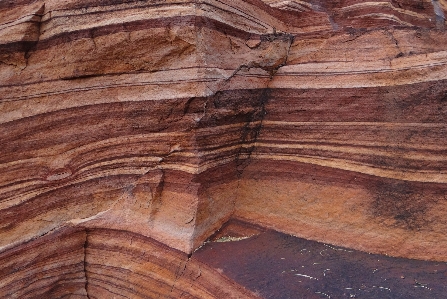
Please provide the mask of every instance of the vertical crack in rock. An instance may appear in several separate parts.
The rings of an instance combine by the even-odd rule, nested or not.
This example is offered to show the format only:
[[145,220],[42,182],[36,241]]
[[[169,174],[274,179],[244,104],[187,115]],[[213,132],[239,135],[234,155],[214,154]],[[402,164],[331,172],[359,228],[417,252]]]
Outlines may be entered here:
[[390,30],[386,30],[385,29],[384,34],[392,40],[396,46],[396,47],[399,52],[396,56],[395,58],[398,58],[404,56],[404,54],[401,49],[398,41],[395,37],[393,33],[394,32],[388,31]]
[[[260,44],[250,48],[254,51],[253,56],[259,55],[257,59],[253,59],[241,65],[225,80],[228,81],[240,72],[248,70],[252,68],[258,68],[267,72],[270,76],[271,81],[277,71],[286,64],[291,46],[294,40],[294,36],[286,33],[274,33],[260,36],[261,41]],[[277,52],[283,50],[277,45],[286,44],[284,47],[285,53],[279,56],[278,57]]]
[[87,298],[90,299],[90,297],[88,293],[88,285],[89,283],[87,271],[87,256],[88,240],[89,234],[88,230],[85,230],[85,240],[83,248],[84,252],[83,268],[84,272],[85,280],[85,289]]
[[[263,119],[266,113],[265,107],[267,102],[268,102],[269,90],[268,88],[263,88],[262,92],[260,97],[259,106],[255,108],[250,117],[247,121],[242,129],[241,137],[240,141],[241,145],[235,159],[238,176],[239,179],[243,172],[243,171],[247,166],[250,160],[252,154],[255,149],[256,143],[260,133],[262,126]],[[250,146],[244,149],[245,144]],[[255,124],[255,127],[251,127],[252,124]],[[259,124],[255,123],[259,122]]]
[[[192,253],[188,255],[188,259],[185,261],[183,267],[181,263],[179,265],[179,270],[177,273],[173,283],[171,287],[170,294],[172,294],[178,281],[183,275],[186,269],[188,264],[190,261],[192,257]],[[160,294],[158,298],[162,295]]]
[[[294,40],[293,35],[278,33],[266,35],[261,37],[261,43],[273,43],[278,41],[287,43],[284,55],[276,59],[264,56],[262,60],[258,62],[254,61],[241,66],[234,72],[230,78],[232,77],[245,68],[260,68],[269,73],[270,78],[262,92],[260,98],[259,106],[255,108],[250,118],[244,126],[241,138],[241,144],[245,144],[249,136],[253,137],[251,141],[252,146],[248,149],[246,161],[249,161],[252,153],[255,149],[257,140],[261,131],[264,118],[267,113],[266,110],[266,105],[269,99],[269,95],[270,91],[269,86],[278,70],[282,67],[286,65],[291,47]],[[236,163],[238,170],[239,176],[247,165],[247,163],[240,162],[240,157],[243,153],[243,148],[241,147],[236,159]],[[250,124],[254,123],[259,121],[259,125],[257,125],[253,128],[250,128]],[[239,168],[243,163],[244,165],[240,171]]]
[[[241,146],[235,160],[236,160],[236,168],[238,180],[236,193],[238,193],[241,177],[244,169],[247,167],[251,160],[251,156],[254,151],[263,126],[263,122],[266,114],[267,114],[266,107],[270,97],[270,90],[269,86],[273,79],[279,69],[287,64],[291,47],[294,41],[294,36],[289,34],[278,34],[274,34],[265,36],[261,39],[261,43],[266,41],[270,43],[278,39],[287,43],[285,55],[276,61],[278,62],[271,65],[271,61],[266,63],[255,63],[251,62],[248,64],[240,66],[232,75],[230,78],[234,76],[244,68],[257,67],[262,69],[270,74],[270,78],[262,92],[260,98],[260,104],[252,114],[250,118],[246,123],[243,128],[241,136],[241,145],[244,145],[251,134],[252,137],[251,144],[246,153],[247,157],[242,160],[240,156],[244,154],[244,148]],[[252,129],[250,125],[257,122],[260,122]],[[236,205],[236,197],[233,203],[233,209]]]
[[161,175],[160,179],[157,185],[153,188],[151,188],[152,196],[150,206],[150,211],[149,220],[152,220],[158,212],[161,207],[162,203],[162,195],[165,183],[165,170],[161,167],[160,166]]

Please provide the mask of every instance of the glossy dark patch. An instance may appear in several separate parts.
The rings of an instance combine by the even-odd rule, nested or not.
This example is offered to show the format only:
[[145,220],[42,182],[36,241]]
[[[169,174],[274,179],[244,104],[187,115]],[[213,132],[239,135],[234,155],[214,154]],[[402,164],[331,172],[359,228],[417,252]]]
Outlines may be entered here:
[[283,299],[301,298],[305,299],[318,298],[361,298],[420,299],[447,298],[447,263],[431,262],[403,259],[365,253],[358,251],[342,248],[294,237],[274,231],[266,231],[247,239],[233,238],[222,239],[221,242],[210,242],[194,253],[193,257],[210,265],[238,283],[259,294],[262,298]]

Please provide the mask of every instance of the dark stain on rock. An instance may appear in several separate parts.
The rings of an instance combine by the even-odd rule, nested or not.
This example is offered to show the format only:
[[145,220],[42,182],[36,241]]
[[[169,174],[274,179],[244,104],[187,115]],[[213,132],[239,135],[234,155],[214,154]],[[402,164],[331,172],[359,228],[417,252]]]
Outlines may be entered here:
[[373,216],[381,218],[391,219],[394,226],[412,230],[417,230],[422,228],[428,224],[428,222],[424,217],[430,205],[430,200],[424,194],[424,188],[413,182],[391,180],[393,181],[380,181],[375,184],[375,191],[374,200],[372,203]]
[[[233,238],[237,241],[221,242],[208,242],[193,254],[193,258],[209,265],[236,282],[256,293],[262,298],[285,299],[361,298],[366,299],[423,299],[446,298],[447,290],[446,278],[447,274],[447,263],[420,261],[366,253],[303,239],[270,230],[254,232],[250,231],[247,236],[253,236],[246,239]],[[232,222],[230,231],[219,233],[228,238],[241,235]],[[246,228],[241,228],[243,236]]]

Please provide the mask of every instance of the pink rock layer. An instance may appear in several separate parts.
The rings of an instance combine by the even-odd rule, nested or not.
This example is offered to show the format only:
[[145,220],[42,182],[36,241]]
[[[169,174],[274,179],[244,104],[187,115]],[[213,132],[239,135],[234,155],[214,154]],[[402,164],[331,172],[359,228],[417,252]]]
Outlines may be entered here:
[[128,232],[106,229],[83,230],[79,228],[66,228],[27,243],[19,248],[1,254],[2,264],[1,278],[2,284],[0,290],[3,298],[258,298],[255,294],[227,278],[216,270],[182,252],[174,250],[152,239]]
[[[29,250],[38,255],[59,243],[78,248],[80,231],[116,231],[160,242],[172,251],[190,254],[232,216],[291,234],[346,247],[407,258],[447,261],[446,215],[447,211],[446,129],[447,97],[447,36],[444,30],[446,1],[370,1],[265,1],[136,1],[23,1],[0,3],[0,223],[0,253],[6,261],[31,244],[54,238],[54,244]],[[1,272],[1,287],[26,298],[35,296],[29,279]],[[90,292],[82,283],[82,268],[66,290],[82,297]],[[39,293],[53,297],[68,296],[63,287],[52,296],[54,278],[40,281]],[[95,292],[112,292],[112,283],[102,283]],[[68,229],[77,231],[59,242],[56,236]],[[103,235],[107,242],[121,242],[112,234]],[[32,263],[19,269],[34,268]]]

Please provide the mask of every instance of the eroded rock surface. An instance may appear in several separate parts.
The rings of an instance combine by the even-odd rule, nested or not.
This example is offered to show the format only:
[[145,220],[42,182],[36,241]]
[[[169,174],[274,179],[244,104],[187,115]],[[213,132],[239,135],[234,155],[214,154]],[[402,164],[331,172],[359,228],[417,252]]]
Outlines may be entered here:
[[[194,272],[205,264],[187,262],[190,254],[232,217],[309,239],[380,254],[428,260],[447,261],[447,192],[446,145],[447,121],[447,35],[445,31],[446,1],[273,1],[246,0],[224,1],[74,1],[20,1],[0,1],[0,261],[0,288],[7,298],[63,297],[98,298],[123,295],[130,298],[183,297],[208,298],[258,296],[213,269]],[[138,248],[131,244],[138,238]]]

